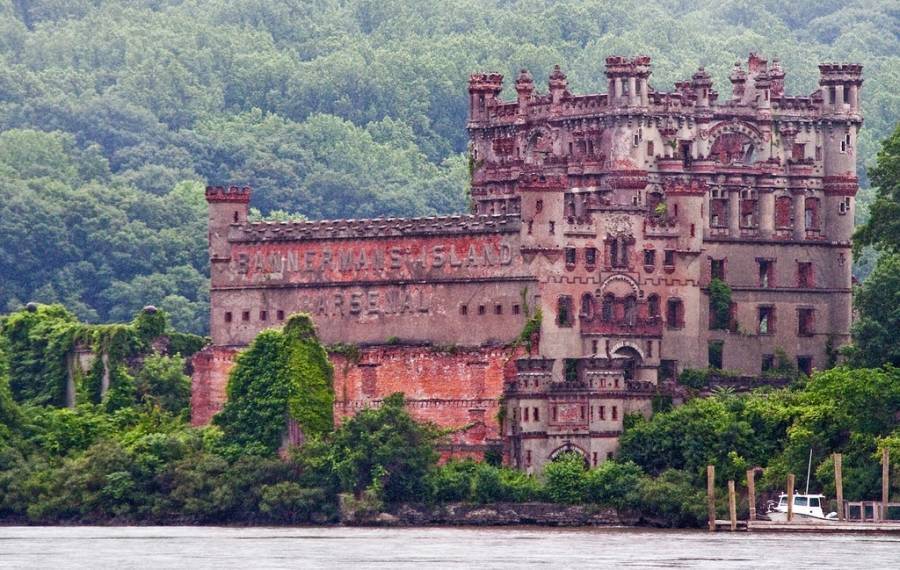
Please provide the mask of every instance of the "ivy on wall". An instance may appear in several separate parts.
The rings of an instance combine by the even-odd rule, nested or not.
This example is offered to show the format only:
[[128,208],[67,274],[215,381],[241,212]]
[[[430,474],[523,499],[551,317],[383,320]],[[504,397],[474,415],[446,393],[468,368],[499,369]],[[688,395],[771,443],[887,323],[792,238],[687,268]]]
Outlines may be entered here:
[[[155,352],[154,342],[167,347],[166,352],[186,357],[200,349],[206,342],[206,338],[170,331],[164,311],[149,307],[139,312],[131,323],[98,325],[81,323],[61,305],[47,305],[31,304],[25,309],[0,317],[0,335],[7,358],[4,367],[8,369],[9,387],[14,400],[28,404],[62,406],[66,405],[69,375],[73,374],[77,402],[102,403],[109,411],[133,404],[137,397],[133,375],[145,356]],[[93,352],[93,362],[85,374],[74,362],[75,351],[79,346]],[[108,388],[102,398],[104,384]]]
[[711,280],[709,287],[710,303],[710,309],[713,315],[713,329],[724,330],[730,328],[731,324],[731,315],[732,293],[731,289],[725,282],[717,278]]
[[305,314],[297,314],[290,317],[282,330],[272,329],[261,332],[244,352],[238,356],[228,381],[226,405],[213,421],[223,429],[225,444],[265,453],[274,453],[281,446],[288,419],[296,421],[306,437],[327,433],[333,429],[333,370],[325,349],[319,342],[311,318]]

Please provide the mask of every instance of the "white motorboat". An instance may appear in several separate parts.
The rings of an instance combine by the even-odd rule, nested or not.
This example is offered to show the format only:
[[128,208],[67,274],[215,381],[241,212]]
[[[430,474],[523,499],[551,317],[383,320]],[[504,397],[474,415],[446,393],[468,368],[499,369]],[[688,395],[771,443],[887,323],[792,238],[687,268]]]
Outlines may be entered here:
[[[819,521],[825,522],[838,520],[837,513],[831,512],[826,515],[821,507],[827,498],[820,494],[794,494],[793,499],[793,514],[794,520],[803,520],[804,522]],[[766,513],[770,520],[777,522],[786,522],[788,514],[788,496],[781,492],[778,502],[770,501]]]

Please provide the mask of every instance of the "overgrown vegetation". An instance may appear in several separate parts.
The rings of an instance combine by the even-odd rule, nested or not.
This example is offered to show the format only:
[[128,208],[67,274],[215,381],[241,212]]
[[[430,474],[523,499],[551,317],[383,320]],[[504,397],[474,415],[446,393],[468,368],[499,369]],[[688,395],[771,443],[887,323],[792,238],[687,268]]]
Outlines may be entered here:
[[[187,377],[182,373],[177,376],[172,370],[184,368],[183,360],[201,348],[205,342],[204,337],[175,332],[169,328],[165,312],[151,307],[140,311],[129,324],[92,325],[79,322],[75,316],[59,305],[32,305],[25,309],[0,317],[0,330],[10,382],[9,386],[14,399],[25,404],[63,406],[73,397],[75,403],[102,404],[110,410],[129,405],[136,400],[161,398],[167,407],[186,408]],[[165,361],[155,358],[151,363],[162,376],[153,378],[143,377],[139,389],[132,376],[147,355],[153,357],[155,341],[165,346],[170,358]],[[91,363],[86,371],[77,359],[76,349],[87,351]]]
[[291,315],[282,330],[272,329],[261,332],[246,350],[239,355],[228,382],[226,405],[213,421],[223,429],[225,443],[234,447],[234,455],[250,449],[262,453],[272,453],[281,448],[288,418],[295,421],[306,437],[320,436],[332,430],[333,369],[323,346],[319,344],[311,318],[305,314]]
[[[8,385],[10,345],[28,351],[47,344],[33,334],[30,343],[20,344],[4,334],[0,355],[0,520],[33,522],[286,523],[335,521],[340,493],[346,493],[345,506],[376,512],[404,502],[439,504],[454,500],[477,503],[540,501],[610,507],[660,525],[696,526],[706,517],[703,495],[705,465],[716,464],[718,478],[741,481],[746,470],[757,465],[766,468],[759,491],[779,488],[788,472],[802,473],[810,447],[813,451],[814,471],[811,487],[832,494],[830,453],[843,452],[845,496],[869,499],[880,492],[879,448],[899,448],[900,369],[832,369],[790,388],[737,395],[724,391],[654,415],[650,421],[639,415],[628,415],[618,457],[589,470],[580,454],[562,454],[536,477],[489,462],[451,461],[439,467],[437,449],[445,434],[432,425],[419,423],[409,416],[401,393],[385,399],[378,408],[363,410],[331,429],[330,369],[307,316],[294,315],[281,330],[265,331],[240,358],[229,385],[230,404],[216,419],[217,426],[190,428],[185,417],[185,379],[178,359],[151,353],[132,366],[134,396],[117,406],[88,402],[71,409],[15,401]],[[157,316],[128,325],[137,343],[167,329]],[[289,417],[298,422],[306,438],[300,448],[282,448]],[[48,309],[34,313],[48,320],[70,321],[66,313]],[[30,380],[41,387],[43,374],[34,374]]]
[[731,289],[725,282],[718,278],[711,279],[709,287],[710,311],[712,318],[712,329],[726,330],[731,328],[732,322],[731,306],[732,302],[732,293]]

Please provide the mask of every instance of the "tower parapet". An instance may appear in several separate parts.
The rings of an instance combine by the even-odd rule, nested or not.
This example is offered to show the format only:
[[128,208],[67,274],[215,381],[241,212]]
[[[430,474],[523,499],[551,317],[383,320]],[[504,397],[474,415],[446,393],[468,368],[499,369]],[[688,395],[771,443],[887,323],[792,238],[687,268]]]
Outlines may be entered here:
[[555,65],[554,68],[549,77],[548,85],[551,98],[551,107],[558,107],[562,99],[566,92],[568,84],[566,75],[562,71],[559,65]]
[[697,107],[709,107],[710,99],[712,85],[712,81],[710,75],[701,67],[693,74],[691,84],[696,100]]
[[252,190],[249,186],[242,187],[234,186],[225,187],[223,186],[207,186],[205,192],[205,196],[208,203],[220,203],[224,202],[233,203],[249,203]]
[[862,82],[862,64],[835,63],[819,64],[820,76],[819,84],[823,98],[823,114],[859,114],[859,99]]
[[224,260],[230,259],[230,246],[228,242],[229,229],[233,225],[246,223],[249,209],[249,204],[252,191],[249,186],[240,187],[236,186],[206,186],[205,195],[208,206],[209,249],[211,261]]
[[649,56],[640,55],[630,59],[623,56],[611,56],[606,58],[606,68],[605,73],[608,79],[608,100],[610,106],[639,106],[644,107],[648,106],[649,94],[648,80],[651,72],[650,68],[651,60]]
[[522,116],[526,115],[528,110],[528,105],[531,101],[534,93],[534,82],[529,70],[522,68],[515,82],[515,87],[517,94],[518,114]]
[[475,122],[486,120],[488,117],[487,111],[492,102],[497,98],[503,87],[503,75],[495,72],[490,72],[486,73],[478,73],[470,75],[468,89],[470,96],[469,114],[470,120]]

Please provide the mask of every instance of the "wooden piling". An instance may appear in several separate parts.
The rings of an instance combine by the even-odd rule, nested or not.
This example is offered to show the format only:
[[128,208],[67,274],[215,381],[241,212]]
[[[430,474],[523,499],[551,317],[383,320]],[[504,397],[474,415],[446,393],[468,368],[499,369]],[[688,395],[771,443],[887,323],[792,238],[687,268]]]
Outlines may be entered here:
[[729,512],[730,520],[730,531],[735,532],[737,528],[736,499],[735,488],[735,484],[734,480],[728,480],[728,487]]
[[881,516],[881,520],[887,520],[887,514],[889,499],[889,486],[890,482],[889,475],[889,451],[886,445],[882,451],[882,495]]
[[708,518],[709,530],[713,533],[716,529],[716,515],[715,492],[715,469],[714,465],[707,465],[707,488],[708,510]]
[[791,522],[793,518],[793,502],[794,496],[795,476],[793,473],[789,473],[787,480],[787,503],[788,507],[787,514],[787,521]]
[[753,521],[757,520],[755,489],[755,470],[751,469],[746,472],[748,492],[749,514],[749,520]]
[[835,479],[836,496],[838,519],[842,521],[845,520],[842,479],[842,454],[838,453],[834,453],[833,456]]

